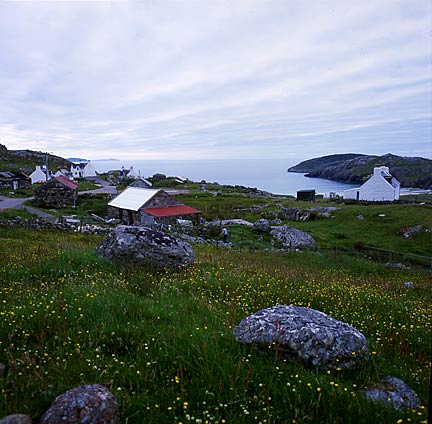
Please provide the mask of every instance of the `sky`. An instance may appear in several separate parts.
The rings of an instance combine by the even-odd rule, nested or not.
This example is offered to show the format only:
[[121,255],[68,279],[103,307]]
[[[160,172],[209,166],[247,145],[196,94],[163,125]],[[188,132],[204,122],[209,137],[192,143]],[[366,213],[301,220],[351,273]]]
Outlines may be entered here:
[[342,0],[177,0],[144,0],[137,2],[111,1],[56,1],[0,2],[0,142],[10,150],[27,149],[47,152],[66,157],[134,159],[287,159],[293,162],[336,153],[394,154],[432,158],[432,2],[428,0],[378,0],[374,1]]

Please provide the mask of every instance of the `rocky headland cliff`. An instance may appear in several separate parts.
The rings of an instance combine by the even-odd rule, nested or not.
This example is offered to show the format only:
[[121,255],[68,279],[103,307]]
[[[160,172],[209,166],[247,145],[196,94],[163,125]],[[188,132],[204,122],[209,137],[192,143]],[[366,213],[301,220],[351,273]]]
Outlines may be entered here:
[[391,154],[380,156],[348,153],[346,154],[336,154],[312,159],[304,161],[288,169],[288,172],[292,172],[305,173],[307,177],[323,178],[346,183],[357,184],[362,184],[373,172],[373,168],[377,166],[388,166],[391,174],[398,179],[402,187],[416,187],[426,189],[432,188],[432,160],[419,157],[403,157]]

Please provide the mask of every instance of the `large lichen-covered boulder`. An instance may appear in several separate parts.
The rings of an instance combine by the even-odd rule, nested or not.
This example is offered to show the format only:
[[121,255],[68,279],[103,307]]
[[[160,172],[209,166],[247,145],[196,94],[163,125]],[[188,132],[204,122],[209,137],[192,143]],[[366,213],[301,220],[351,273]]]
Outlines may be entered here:
[[348,324],[337,320],[322,312],[310,308],[291,305],[278,305],[269,308],[263,309],[243,319],[234,329],[234,335],[237,341],[267,348],[271,346],[276,348],[282,352],[286,358],[300,361],[316,367],[328,369],[347,369],[355,366],[368,356],[368,344],[364,335],[356,329]]
[[145,227],[118,225],[111,233],[101,244],[96,250],[101,255],[107,258],[115,261],[139,263],[148,266],[158,268],[175,268],[184,267],[193,264],[194,260],[194,252],[192,247],[186,242],[160,231]]
[[313,237],[309,234],[305,232],[289,226],[283,225],[284,226],[275,227],[270,233],[274,238],[287,247],[294,248],[302,248],[315,246],[316,242]]
[[76,387],[57,397],[49,408],[41,418],[40,424],[57,424],[61,423],[70,424],[113,424],[118,422],[119,418],[119,412],[118,403],[114,395],[110,393],[106,387],[96,384]]
[[381,380],[380,384],[376,387],[366,391],[365,397],[375,402],[381,403],[386,406],[395,408],[399,410],[404,409],[414,409],[420,407],[420,401],[418,395],[405,383],[401,380],[395,377],[386,377]]

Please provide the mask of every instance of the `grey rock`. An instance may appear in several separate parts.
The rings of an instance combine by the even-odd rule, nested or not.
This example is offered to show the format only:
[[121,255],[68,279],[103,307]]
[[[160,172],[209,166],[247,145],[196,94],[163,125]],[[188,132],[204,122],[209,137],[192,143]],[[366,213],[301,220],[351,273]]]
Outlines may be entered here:
[[268,232],[270,229],[270,224],[268,220],[263,218],[258,220],[254,223],[254,229],[261,232]]
[[107,238],[96,249],[99,254],[114,261],[131,262],[137,263],[156,268],[180,268],[185,267],[194,263],[194,252],[190,244],[175,237],[154,229],[143,227],[120,225],[115,228]]
[[278,218],[274,218],[274,219],[270,221],[270,224],[273,226],[280,226],[282,224],[282,220]]
[[359,220],[363,220],[364,218],[365,217],[361,214],[360,214],[355,217]]
[[279,212],[283,217],[285,219],[287,219],[293,221],[307,221],[309,220],[311,216],[311,212],[307,210],[303,210],[299,208],[288,208],[282,207]]
[[80,386],[72,389],[61,395],[56,398],[50,407],[41,418],[40,424],[57,424],[61,423],[70,424],[113,424],[118,422],[119,418],[119,410],[117,400],[109,391],[106,387],[95,384],[94,385]]
[[403,231],[403,237],[409,239],[413,237],[423,226],[421,225],[415,225],[417,226],[410,227]]
[[365,392],[364,395],[370,400],[384,404],[385,406],[392,407],[399,410],[409,408],[414,409],[420,406],[420,401],[417,394],[405,383],[401,380],[395,377],[384,377],[378,386]]
[[289,359],[294,359],[316,367],[330,369],[347,369],[355,366],[362,360],[368,357],[368,344],[364,335],[349,324],[339,321],[319,311],[309,308],[291,305],[278,305],[269,308],[263,309],[243,319],[234,329],[234,336],[238,342],[259,346],[266,348],[273,346],[279,350]]
[[13,414],[0,419],[0,424],[32,424],[32,420],[31,419],[28,415],[20,414]]
[[286,225],[282,225],[284,226],[276,227],[269,233],[284,246],[296,249],[296,248],[313,247],[316,243],[312,236],[307,233],[292,227]]

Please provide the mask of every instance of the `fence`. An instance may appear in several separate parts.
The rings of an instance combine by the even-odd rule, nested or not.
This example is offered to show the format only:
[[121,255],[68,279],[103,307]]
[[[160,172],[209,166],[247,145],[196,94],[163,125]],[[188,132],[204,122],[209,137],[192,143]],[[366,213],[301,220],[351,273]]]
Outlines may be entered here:
[[364,246],[361,252],[372,259],[389,264],[390,266],[401,267],[417,267],[428,268],[432,269],[432,256],[427,256],[415,254],[396,251],[390,250],[369,246]]
[[359,250],[353,250],[339,249],[336,247],[330,248],[318,248],[316,247],[312,250],[319,252],[326,253],[334,256],[335,261],[339,255],[344,255],[360,257],[382,263],[397,268],[415,268],[432,269],[432,256],[419,255],[415,254],[368,246],[362,246]]

